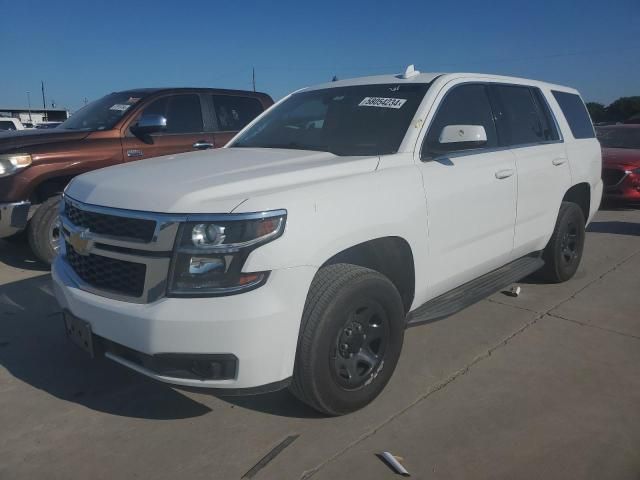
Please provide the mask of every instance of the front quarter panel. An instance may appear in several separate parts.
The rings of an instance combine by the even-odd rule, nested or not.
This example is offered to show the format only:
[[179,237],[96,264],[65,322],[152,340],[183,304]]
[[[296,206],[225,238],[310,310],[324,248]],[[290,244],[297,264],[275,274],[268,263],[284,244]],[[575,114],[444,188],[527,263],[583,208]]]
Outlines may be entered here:
[[[301,266],[311,266],[318,268],[334,255],[352,246],[377,238],[395,236],[405,239],[412,249],[415,264],[422,263],[427,254],[426,213],[422,182],[410,155],[399,154],[383,158],[382,167],[373,172],[287,190],[250,199],[239,207],[235,212],[247,212],[277,209],[286,209],[288,213],[286,228],[283,236],[271,243],[257,249],[251,254],[244,267],[244,271],[264,271]],[[426,281],[421,277],[416,277],[416,289]],[[416,264],[416,275],[420,275],[422,271]]]

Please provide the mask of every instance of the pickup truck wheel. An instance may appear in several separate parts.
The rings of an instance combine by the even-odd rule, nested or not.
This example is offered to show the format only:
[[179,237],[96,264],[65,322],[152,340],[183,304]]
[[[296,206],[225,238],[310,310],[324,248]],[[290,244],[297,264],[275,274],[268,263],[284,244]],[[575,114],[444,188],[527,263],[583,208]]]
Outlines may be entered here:
[[61,238],[59,215],[58,211],[60,200],[60,196],[55,196],[48,199],[39,206],[29,223],[27,235],[30,246],[33,252],[38,259],[50,265],[59,250]]
[[291,391],[301,400],[320,412],[329,415],[342,415],[363,407],[376,398],[383,389],[393,373],[401,351],[405,326],[405,312],[399,292],[387,277],[373,270],[349,264],[337,264],[322,268],[313,280],[303,314],[301,331]]
[[558,283],[566,281],[573,277],[581,261],[585,237],[585,220],[582,210],[577,204],[569,202],[562,202],[554,231],[543,253],[545,265],[538,273],[538,277],[550,283]]

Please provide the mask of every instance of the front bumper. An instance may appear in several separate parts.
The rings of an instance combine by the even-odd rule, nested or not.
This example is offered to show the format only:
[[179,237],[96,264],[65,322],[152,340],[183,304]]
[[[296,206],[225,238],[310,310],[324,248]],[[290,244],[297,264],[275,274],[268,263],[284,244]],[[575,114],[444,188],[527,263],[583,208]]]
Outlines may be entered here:
[[622,175],[620,181],[614,185],[605,186],[604,193],[604,197],[611,200],[632,201],[640,201],[640,175],[628,169],[619,169]]
[[255,290],[233,296],[209,298],[163,298],[153,303],[139,304],[103,297],[80,289],[74,281],[73,273],[62,257],[57,257],[52,269],[55,295],[61,307],[89,323],[93,333],[102,338],[146,355],[171,354],[227,354],[237,357],[236,377],[232,379],[212,380],[177,378],[159,374],[111,351],[107,353],[108,357],[134,370],[161,381],[184,386],[231,389],[248,389],[283,381],[292,376],[301,318],[309,286],[316,271],[315,267],[297,267],[273,271],[265,285]]
[[22,202],[6,203],[0,203],[0,238],[8,237],[22,230],[26,227],[28,221],[31,204],[27,201]]

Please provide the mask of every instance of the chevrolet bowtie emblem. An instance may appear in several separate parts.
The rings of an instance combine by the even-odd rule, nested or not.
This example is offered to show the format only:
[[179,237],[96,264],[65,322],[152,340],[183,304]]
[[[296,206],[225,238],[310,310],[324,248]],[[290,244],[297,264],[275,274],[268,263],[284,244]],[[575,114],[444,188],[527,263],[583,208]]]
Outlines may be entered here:
[[69,243],[77,254],[85,256],[89,255],[89,254],[93,247],[93,241],[90,237],[89,229],[83,229],[85,230],[75,231],[70,234],[68,239]]

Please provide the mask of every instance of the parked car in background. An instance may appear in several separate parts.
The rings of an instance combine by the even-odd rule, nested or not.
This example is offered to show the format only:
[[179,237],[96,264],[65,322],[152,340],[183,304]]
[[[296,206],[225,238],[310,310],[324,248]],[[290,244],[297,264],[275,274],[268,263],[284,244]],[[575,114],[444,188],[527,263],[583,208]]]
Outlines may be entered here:
[[222,147],[242,128],[272,104],[273,100],[267,94],[247,91],[198,88],[174,89],[138,89],[112,93],[84,107],[56,128],[26,130],[0,136],[0,238],[11,236],[26,228],[30,245],[36,256],[43,261],[50,263],[58,247],[59,237],[58,208],[61,193],[69,181],[78,174],[115,164],[171,154]]
[[36,125],[35,128],[38,129],[48,129],[55,128],[62,124],[64,122],[47,121],[49,122],[42,122]]
[[0,117],[0,131],[11,131],[24,130],[25,128],[21,121],[15,118],[4,117]]
[[64,241],[52,269],[55,294],[61,306],[70,338],[92,355],[102,355],[157,380],[182,385],[252,393],[290,387],[296,396],[323,414],[340,415],[364,407],[383,390],[399,359],[406,327],[441,319],[536,271],[543,281],[557,283],[572,278],[581,261],[586,226],[599,207],[602,191],[601,152],[585,105],[575,89],[532,80],[480,74],[421,74],[410,67],[405,73],[337,81],[296,91],[250,124],[225,148],[211,152],[197,152],[99,170],[75,178],[65,191],[61,218]]
[[605,198],[612,200],[627,201],[640,201],[640,124],[621,124],[604,127],[596,127],[597,136],[602,148],[603,164],[602,177],[605,189],[604,194]]

